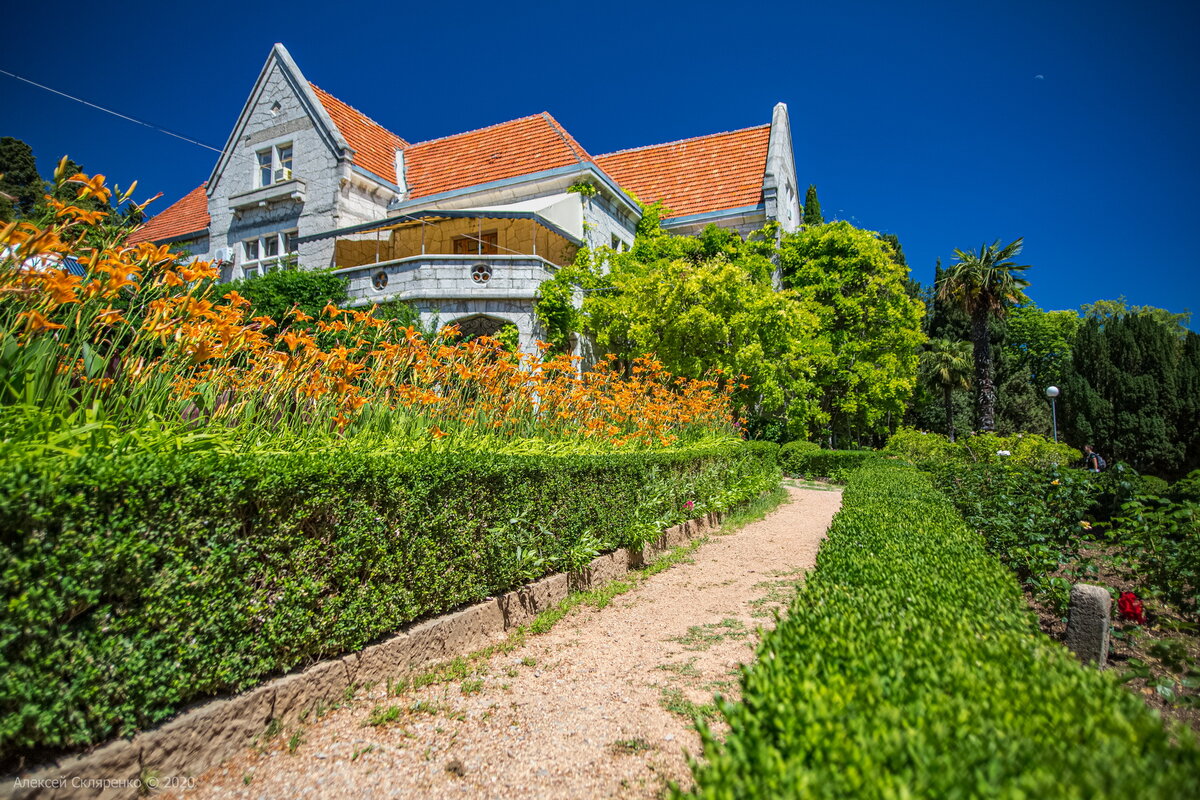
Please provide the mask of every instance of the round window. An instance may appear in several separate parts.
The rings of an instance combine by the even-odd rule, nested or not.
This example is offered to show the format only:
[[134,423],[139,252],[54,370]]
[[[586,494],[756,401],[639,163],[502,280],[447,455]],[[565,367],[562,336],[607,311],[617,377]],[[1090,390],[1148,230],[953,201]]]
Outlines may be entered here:
[[380,271],[373,276],[372,281],[373,285],[376,290],[383,290],[388,285],[389,277],[385,271]]
[[492,276],[492,271],[490,266],[486,264],[479,264],[474,266],[471,273],[471,277],[474,282],[478,284],[487,284]]

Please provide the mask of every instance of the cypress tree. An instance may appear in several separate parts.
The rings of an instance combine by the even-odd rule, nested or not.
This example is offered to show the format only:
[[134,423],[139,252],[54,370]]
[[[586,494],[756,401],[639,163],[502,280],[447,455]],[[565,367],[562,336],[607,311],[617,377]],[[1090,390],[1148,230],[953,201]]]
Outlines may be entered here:
[[0,141],[0,183],[0,191],[14,199],[0,198],[0,220],[9,221],[16,217],[29,215],[44,193],[45,185],[37,170],[35,157],[30,146],[21,140],[10,137],[2,137]]
[[1074,445],[1093,444],[1110,462],[1121,459],[1140,471],[1170,478],[1186,471],[1194,419],[1188,423],[1192,401],[1181,393],[1192,380],[1187,360],[1194,357],[1187,341],[1181,342],[1171,325],[1146,314],[1105,319],[1089,319],[1080,330],[1072,354],[1073,374],[1065,380],[1061,401],[1064,429]]
[[803,216],[803,225],[810,226],[820,225],[824,223],[815,185],[810,184],[806,194]]

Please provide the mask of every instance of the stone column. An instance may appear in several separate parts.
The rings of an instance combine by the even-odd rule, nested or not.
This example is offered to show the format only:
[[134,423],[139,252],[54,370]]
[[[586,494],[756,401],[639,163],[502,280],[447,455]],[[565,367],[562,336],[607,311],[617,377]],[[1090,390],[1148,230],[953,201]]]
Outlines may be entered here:
[[1093,662],[1102,669],[1106,664],[1109,642],[1111,598],[1107,589],[1103,587],[1085,584],[1076,584],[1070,592],[1069,616],[1066,638],[1066,645],[1085,663]]

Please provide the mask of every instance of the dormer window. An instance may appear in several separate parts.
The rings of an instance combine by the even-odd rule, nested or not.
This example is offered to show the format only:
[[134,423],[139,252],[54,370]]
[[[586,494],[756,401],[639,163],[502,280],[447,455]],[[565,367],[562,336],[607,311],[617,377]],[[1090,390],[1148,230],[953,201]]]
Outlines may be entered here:
[[258,187],[266,187],[292,179],[292,172],[293,150],[292,143],[288,142],[275,145],[269,148],[257,151],[256,157],[258,176]]

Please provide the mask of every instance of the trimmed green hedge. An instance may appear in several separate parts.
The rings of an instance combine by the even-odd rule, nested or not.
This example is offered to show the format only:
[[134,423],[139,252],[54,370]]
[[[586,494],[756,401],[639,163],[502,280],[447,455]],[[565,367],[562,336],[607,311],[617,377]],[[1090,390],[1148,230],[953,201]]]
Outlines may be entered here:
[[878,456],[878,452],[866,450],[830,450],[820,449],[818,445],[807,442],[793,442],[785,445],[780,449],[780,465],[784,473],[808,478],[819,477],[830,477],[841,471],[856,469],[865,462]]
[[1043,469],[1074,466],[1082,466],[1083,458],[1082,452],[1066,444],[1055,443],[1047,437],[1029,433],[1017,433],[1006,436],[985,432],[962,437],[955,443],[951,443],[945,435],[901,427],[889,438],[886,451],[906,458],[920,465],[934,465],[946,463],[1003,463]]
[[578,568],[600,551],[644,542],[672,523],[744,502],[779,483],[775,445],[754,443],[688,451],[581,456],[322,452],[265,455],[143,458],[134,461],[84,460],[56,473],[44,464],[8,465],[0,479],[0,762],[33,748],[83,745],[158,723],[194,699],[246,687],[321,658],[355,650],[408,622],[488,597],[557,569]]
[[1200,795],[1200,754],[1189,731],[1177,730],[1178,746],[1159,719],[1109,673],[1080,665],[1066,649],[1041,634],[1011,574],[984,550],[982,540],[966,528],[950,503],[916,470],[880,460],[854,472],[813,574],[801,588],[786,619],[760,643],[757,662],[743,673],[743,702],[721,706],[731,728],[723,743],[705,729],[705,764],[696,766],[696,796],[706,798],[1019,798],[1192,798]]

